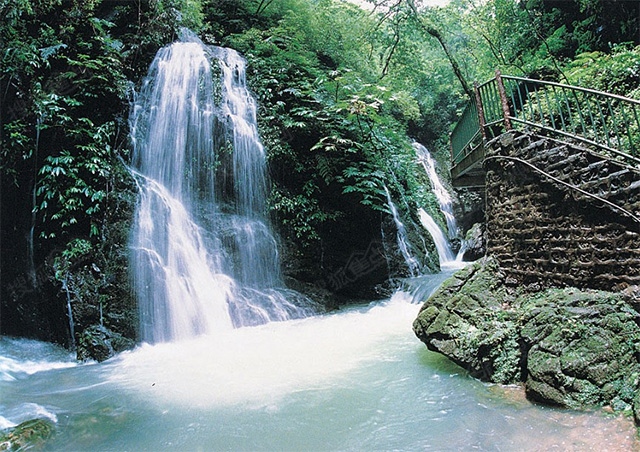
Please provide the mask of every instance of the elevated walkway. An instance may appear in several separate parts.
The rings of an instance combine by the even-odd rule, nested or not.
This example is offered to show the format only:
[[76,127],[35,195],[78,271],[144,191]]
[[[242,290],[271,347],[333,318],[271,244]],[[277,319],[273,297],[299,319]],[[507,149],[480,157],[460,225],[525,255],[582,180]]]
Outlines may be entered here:
[[510,130],[532,131],[542,136],[549,136],[580,143],[606,159],[620,161],[627,165],[640,168],[640,101],[594,90],[573,86],[499,74],[496,70],[496,77],[480,85],[475,85],[475,98],[469,102],[450,136],[452,159],[451,170],[452,182],[455,187],[484,187],[486,172],[483,165],[487,152],[487,146],[493,139]]

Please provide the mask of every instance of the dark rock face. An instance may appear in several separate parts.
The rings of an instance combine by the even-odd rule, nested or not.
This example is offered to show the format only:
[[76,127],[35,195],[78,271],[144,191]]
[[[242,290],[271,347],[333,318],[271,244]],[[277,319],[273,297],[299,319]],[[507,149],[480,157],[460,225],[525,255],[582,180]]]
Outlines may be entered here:
[[90,360],[103,361],[122,351],[134,348],[135,341],[111,330],[102,325],[94,325],[83,330],[79,337],[77,347],[77,356],[79,360],[85,361]]
[[640,382],[639,346],[640,342],[640,305],[637,287],[621,293],[572,289],[549,289],[537,294],[507,286],[495,260],[486,259],[459,272],[442,286],[424,305],[414,324],[414,333],[432,350],[440,352],[470,371],[473,376],[497,383],[525,382],[527,396],[532,400],[572,408],[579,408],[609,405],[615,410],[634,410],[637,415],[640,404],[637,394]]
[[484,257],[486,250],[486,242],[484,238],[484,226],[480,223],[475,223],[466,234],[463,246],[464,248],[463,261],[474,261]]
[[[62,236],[53,243],[42,242],[50,248],[37,251],[34,259],[35,269],[32,282],[24,265],[24,252],[22,259],[6,260],[12,255],[2,256],[3,279],[5,267],[10,270],[8,283],[0,286],[0,331],[5,334],[55,342],[72,349],[75,344],[80,359],[106,360],[105,350],[119,351],[137,339],[138,322],[136,301],[133,296],[128,268],[128,248],[130,225],[136,201],[137,186],[124,164],[119,162],[112,167],[112,185],[104,211],[94,215],[96,231],[92,237],[87,234],[70,237]],[[97,340],[96,329],[101,325],[111,332],[103,337],[111,342],[102,346],[84,348],[84,344]],[[84,333],[86,329],[93,339],[86,343]],[[115,340],[116,337],[125,337],[128,341]]]

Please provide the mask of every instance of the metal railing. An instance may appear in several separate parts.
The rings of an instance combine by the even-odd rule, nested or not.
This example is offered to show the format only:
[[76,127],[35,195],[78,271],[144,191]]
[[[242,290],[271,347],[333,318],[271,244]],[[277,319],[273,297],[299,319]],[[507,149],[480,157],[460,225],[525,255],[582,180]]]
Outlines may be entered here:
[[[496,77],[481,85],[475,85],[475,97],[466,108],[451,135],[452,166],[471,165],[478,162],[464,162],[465,158],[470,155],[487,140],[515,127],[531,127],[593,145],[609,157],[619,158],[634,165],[640,165],[640,101],[633,99],[585,88],[506,75],[496,71]],[[456,174],[460,174],[464,169],[457,168]]]
[[460,119],[457,123],[450,137],[452,153],[452,160],[454,164],[458,164],[474,149],[482,144],[482,138],[481,129],[478,118],[477,106],[475,102],[469,102],[462,114]]

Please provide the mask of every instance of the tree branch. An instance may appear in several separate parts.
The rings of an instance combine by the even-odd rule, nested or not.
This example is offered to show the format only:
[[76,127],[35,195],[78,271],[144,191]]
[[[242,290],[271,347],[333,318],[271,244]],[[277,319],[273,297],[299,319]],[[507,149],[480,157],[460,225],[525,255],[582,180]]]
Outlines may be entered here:
[[442,35],[436,28],[425,23],[421,17],[413,0],[406,0],[413,13],[415,18],[424,31],[436,39],[440,44],[447,57],[451,66],[463,89],[469,98],[473,98],[474,95],[472,90],[464,77],[461,69],[457,61],[451,52]]

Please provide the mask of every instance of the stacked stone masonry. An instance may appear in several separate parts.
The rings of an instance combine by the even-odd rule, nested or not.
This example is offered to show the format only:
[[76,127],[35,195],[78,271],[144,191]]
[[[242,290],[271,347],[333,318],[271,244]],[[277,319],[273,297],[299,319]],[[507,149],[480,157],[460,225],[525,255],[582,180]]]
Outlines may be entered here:
[[498,259],[500,266],[512,284],[547,286],[568,286],[609,290],[619,290],[627,286],[640,284],[640,171],[613,160],[605,158],[581,146],[521,132],[508,132],[489,143],[485,162],[486,186],[487,252]]

